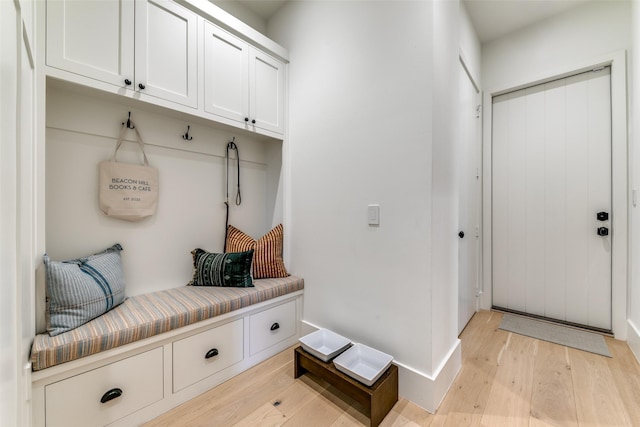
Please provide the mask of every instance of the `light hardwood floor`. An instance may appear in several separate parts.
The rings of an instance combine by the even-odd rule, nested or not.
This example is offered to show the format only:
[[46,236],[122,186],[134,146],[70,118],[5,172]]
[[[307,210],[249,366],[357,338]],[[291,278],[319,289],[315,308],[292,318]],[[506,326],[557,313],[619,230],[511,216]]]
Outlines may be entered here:
[[[405,399],[401,399],[383,421],[382,426],[598,426],[640,426],[640,366],[625,343],[607,337],[606,341],[613,356],[609,358],[522,336],[497,329],[502,317],[501,313],[482,311],[475,315],[461,335],[463,367],[436,414],[430,414]],[[296,380],[293,376],[293,347],[219,386],[146,424],[145,427],[188,426],[353,426],[368,425],[368,419],[360,413],[355,402],[327,384],[305,375]]]

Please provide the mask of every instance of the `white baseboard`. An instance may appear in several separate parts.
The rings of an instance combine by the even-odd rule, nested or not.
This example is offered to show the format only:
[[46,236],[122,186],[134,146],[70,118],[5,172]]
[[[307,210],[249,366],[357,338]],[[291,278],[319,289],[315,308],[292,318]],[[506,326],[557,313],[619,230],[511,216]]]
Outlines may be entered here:
[[[444,398],[461,367],[461,341],[457,338],[455,343],[445,358],[432,376],[431,376],[407,366],[396,360],[393,361],[399,367],[399,395],[404,398],[411,401],[431,413],[434,413]],[[302,320],[302,335],[312,332],[319,329],[317,326]]]
[[461,342],[458,338],[455,343],[444,360],[432,376],[426,374],[415,370],[396,361],[395,363],[399,366],[399,394],[403,397],[409,400],[431,413],[435,412],[444,398],[461,368]]
[[633,353],[640,364],[640,330],[635,326],[631,320],[627,320],[627,343]]

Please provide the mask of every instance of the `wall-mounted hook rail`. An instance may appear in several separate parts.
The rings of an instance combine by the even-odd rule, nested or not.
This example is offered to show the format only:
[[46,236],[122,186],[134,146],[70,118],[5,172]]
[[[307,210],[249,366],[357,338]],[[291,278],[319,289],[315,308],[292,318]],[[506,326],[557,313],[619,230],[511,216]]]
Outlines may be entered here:
[[133,129],[136,127],[132,124],[131,119],[131,112],[128,112],[128,118],[126,124],[123,121],[122,125],[127,127],[129,129]]
[[188,124],[186,133],[183,135],[182,136],[183,140],[190,141],[194,138],[193,137],[189,135],[190,126]]

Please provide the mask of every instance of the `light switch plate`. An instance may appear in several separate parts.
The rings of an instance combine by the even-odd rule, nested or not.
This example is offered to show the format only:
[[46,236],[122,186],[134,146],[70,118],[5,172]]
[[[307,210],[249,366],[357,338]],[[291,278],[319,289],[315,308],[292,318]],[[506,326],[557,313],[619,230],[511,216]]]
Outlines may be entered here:
[[369,204],[368,207],[367,213],[368,217],[368,224],[371,225],[379,225],[380,223],[380,206],[377,204]]

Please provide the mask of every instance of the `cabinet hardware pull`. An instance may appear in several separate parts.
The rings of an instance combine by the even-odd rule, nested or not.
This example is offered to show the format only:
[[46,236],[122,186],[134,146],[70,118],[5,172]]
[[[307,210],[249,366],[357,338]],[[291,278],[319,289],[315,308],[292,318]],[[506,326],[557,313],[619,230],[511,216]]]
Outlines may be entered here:
[[131,80],[127,79],[124,80],[125,85],[129,86],[130,85],[132,84]]
[[248,116],[247,118],[246,116],[244,119],[245,122],[248,122],[249,120]]
[[270,328],[271,331],[274,331],[280,328],[280,325],[276,322],[272,324]]
[[104,404],[105,403],[109,401],[117,398],[121,396],[123,393],[122,389],[118,388],[113,388],[105,393],[100,400],[100,402]]
[[219,353],[218,349],[214,348],[206,352],[205,359],[208,359],[218,355]]
[[256,123],[256,120],[254,119],[253,118],[251,122],[253,123],[251,124],[254,124]]
[[143,90],[145,89],[145,85],[141,83],[138,84],[139,89]]

